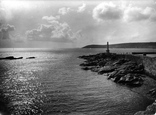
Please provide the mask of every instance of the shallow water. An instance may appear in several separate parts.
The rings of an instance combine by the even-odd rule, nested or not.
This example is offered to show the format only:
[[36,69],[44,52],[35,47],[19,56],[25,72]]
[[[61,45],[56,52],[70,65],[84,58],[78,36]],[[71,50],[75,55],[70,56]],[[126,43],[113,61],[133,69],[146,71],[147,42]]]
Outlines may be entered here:
[[[12,55],[16,57],[25,57],[20,60],[0,60],[0,78],[2,97],[0,100],[6,99],[7,111],[14,115],[39,115],[37,114],[46,115],[113,115],[132,115],[136,112],[145,109],[147,105],[151,104],[151,100],[149,100],[145,97],[138,94],[139,93],[132,92],[129,88],[116,84],[111,81],[106,79],[106,76],[102,75],[98,75],[90,71],[83,71],[79,65],[83,60],[77,58],[78,56],[86,54],[94,54],[105,51],[104,49],[69,49],[61,50],[39,49],[11,49],[7,50],[1,50],[0,56],[3,57]],[[134,49],[128,50],[122,49],[120,50],[112,49],[112,51],[120,53],[125,53],[129,52],[134,51]],[[35,59],[25,59],[30,56],[35,56]]]

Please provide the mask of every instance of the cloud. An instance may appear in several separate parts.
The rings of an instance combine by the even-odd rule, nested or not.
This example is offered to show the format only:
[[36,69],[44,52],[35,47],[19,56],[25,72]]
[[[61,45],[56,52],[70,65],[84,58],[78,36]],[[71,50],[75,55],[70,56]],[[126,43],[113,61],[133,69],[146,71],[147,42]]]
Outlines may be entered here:
[[123,17],[125,21],[129,22],[136,21],[141,21],[150,19],[155,12],[155,10],[153,8],[147,7],[144,9],[137,7],[130,7],[126,9],[124,13],[124,17]]
[[79,37],[79,31],[75,33],[71,30],[70,26],[66,23],[59,23],[58,21],[54,21],[52,22],[48,25],[42,25],[37,29],[30,30],[26,32],[27,36],[28,41],[29,40],[42,41],[46,41],[61,42],[72,42]]
[[71,12],[81,13],[81,12],[85,11],[86,7],[86,4],[84,3],[83,2],[82,6],[78,7],[78,9],[76,9],[68,7],[63,7],[58,10],[58,13],[62,15],[65,15]]
[[60,8],[58,12],[59,14],[64,15],[71,11],[71,8],[67,7],[62,7],[64,8]]
[[59,20],[60,18],[60,16],[54,16],[56,17],[52,16],[47,17],[49,16],[44,16],[43,15],[42,20],[45,20],[49,22],[56,20]]
[[84,3],[83,2],[82,6],[78,7],[78,8],[77,12],[81,12],[85,11],[86,8],[86,4]]
[[10,39],[10,34],[9,33],[10,31],[14,31],[15,29],[15,27],[11,25],[6,25],[8,26],[2,26],[0,30],[0,39]]
[[145,8],[133,6],[130,4],[124,4],[122,3],[117,5],[117,4],[111,2],[107,3],[109,2],[104,2],[98,5],[93,9],[93,13],[92,15],[95,20],[100,21],[112,20],[116,20],[120,19],[121,21],[128,22],[133,22],[149,20],[150,21],[156,21],[156,10],[154,8],[150,7],[145,7]]
[[120,7],[116,5],[111,2],[107,3],[109,2],[104,2],[96,6],[93,10],[93,18],[99,21],[110,20],[116,20],[121,19],[123,15],[123,11]]
[[8,24],[6,28],[3,29],[6,31],[14,31],[15,29],[16,28],[12,25],[10,25]]

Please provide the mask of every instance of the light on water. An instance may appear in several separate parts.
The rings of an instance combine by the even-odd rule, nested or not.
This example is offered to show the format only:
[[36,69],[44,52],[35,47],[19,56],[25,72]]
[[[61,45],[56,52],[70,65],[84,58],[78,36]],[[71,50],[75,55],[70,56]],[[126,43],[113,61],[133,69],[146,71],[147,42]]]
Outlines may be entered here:
[[54,51],[50,50],[46,51],[26,51],[28,50],[11,52],[1,53],[4,57],[7,55],[19,56],[23,56],[23,54],[28,57],[34,56],[37,58],[30,60],[23,59],[21,60],[16,60],[0,61],[0,65],[2,65],[0,69],[1,83],[1,89],[4,94],[4,98],[8,100],[6,103],[9,111],[14,115],[33,115],[37,114],[46,115],[113,115],[111,114],[118,115],[132,115],[137,111],[145,109],[146,106],[151,103],[148,99],[137,94],[132,91],[126,87],[118,85],[106,79],[106,76],[96,74],[90,71],[83,71],[79,65],[83,60],[76,58],[81,55],[88,54],[93,54],[103,52],[103,50],[99,50],[73,49],[69,50],[64,50]]

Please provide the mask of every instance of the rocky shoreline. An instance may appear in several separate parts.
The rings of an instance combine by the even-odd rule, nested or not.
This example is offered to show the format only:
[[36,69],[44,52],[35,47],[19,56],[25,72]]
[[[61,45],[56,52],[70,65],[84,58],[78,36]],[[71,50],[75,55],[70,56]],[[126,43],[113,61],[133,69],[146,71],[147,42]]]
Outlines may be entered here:
[[[156,58],[153,58],[141,56],[137,56],[125,54],[121,54],[109,53],[110,54],[104,53],[98,53],[100,54],[91,55],[87,55],[79,56],[79,58],[86,60],[81,64],[79,65],[83,68],[82,69],[87,71],[90,70],[93,72],[96,72],[101,75],[102,74],[103,74],[108,77],[107,78],[108,80],[112,80],[112,81],[121,85],[124,85],[131,88],[135,88],[140,87],[143,85],[144,85],[145,80],[150,77],[151,78],[156,80]],[[138,112],[134,115],[154,115],[156,112],[156,102],[153,103],[153,104],[147,107],[147,110],[139,112]],[[147,95],[150,95],[151,98],[156,99],[156,90],[155,88],[148,91]]]
[[[6,56],[8,57],[4,57],[0,58],[0,60],[14,60],[23,59],[23,57],[18,57],[10,56]],[[35,59],[35,57],[28,57],[25,59]]]
[[100,54],[84,56],[82,56],[78,57],[87,60],[83,63],[79,65],[83,67],[81,68],[84,70],[90,70],[99,74],[107,74],[108,78],[117,83],[125,85],[132,87],[138,87],[142,85],[144,80],[142,79],[147,76],[145,73],[144,67],[140,60],[139,60],[139,57],[136,57],[132,60],[133,59],[130,59],[129,55],[125,56],[127,55],[112,54],[100,53]]

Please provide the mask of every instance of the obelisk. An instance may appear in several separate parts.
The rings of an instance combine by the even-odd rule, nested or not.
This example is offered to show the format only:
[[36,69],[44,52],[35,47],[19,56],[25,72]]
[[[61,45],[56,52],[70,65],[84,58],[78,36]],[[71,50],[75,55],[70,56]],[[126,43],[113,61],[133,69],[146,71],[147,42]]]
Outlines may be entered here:
[[107,48],[106,53],[109,54],[110,53],[109,48],[109,42],[107,42]]

